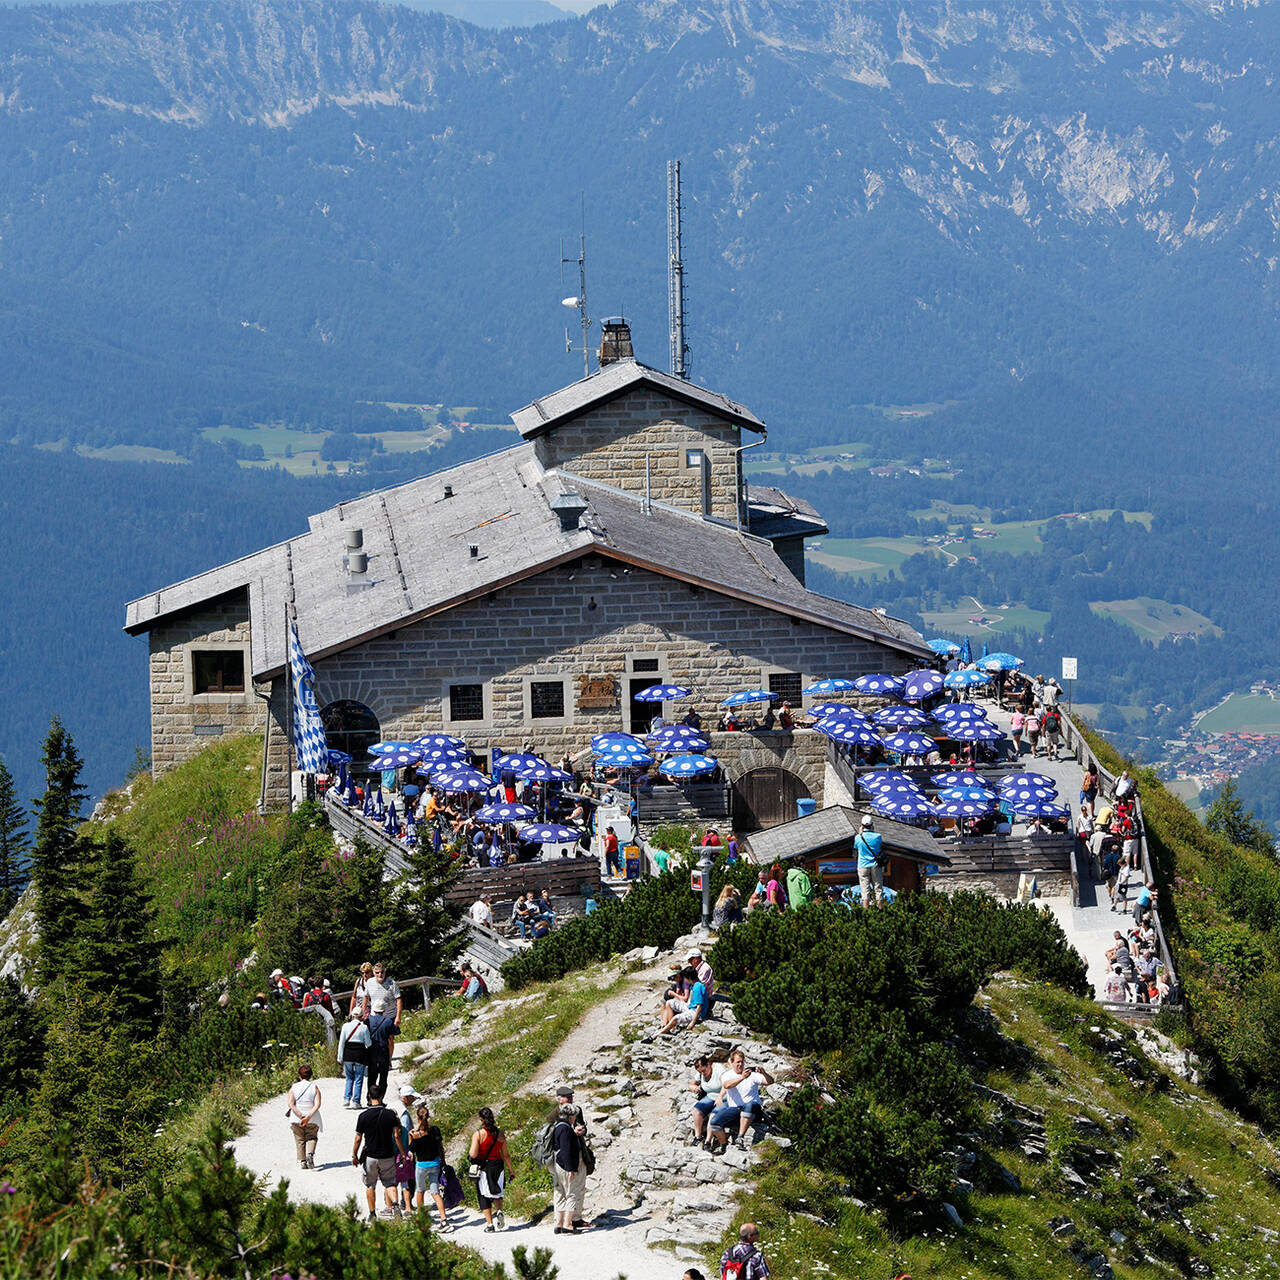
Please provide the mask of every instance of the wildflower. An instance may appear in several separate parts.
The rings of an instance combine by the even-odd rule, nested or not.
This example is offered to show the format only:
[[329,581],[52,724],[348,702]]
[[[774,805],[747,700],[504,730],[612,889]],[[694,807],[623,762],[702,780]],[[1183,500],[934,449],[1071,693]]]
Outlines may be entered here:
[[13,1185],[7,1182],[0,1183],[0,1194],[7,1195],[16,1194],[17,1188]]

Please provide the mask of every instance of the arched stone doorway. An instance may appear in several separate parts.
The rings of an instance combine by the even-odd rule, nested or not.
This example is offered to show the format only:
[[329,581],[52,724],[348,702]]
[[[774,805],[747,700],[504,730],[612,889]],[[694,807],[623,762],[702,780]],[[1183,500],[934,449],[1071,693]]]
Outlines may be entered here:
[[797,800],[811,798],[811,792],[803,779],[789,770],[776,766],[753,768],[736,779],[733,785],[733,819],[735,830],[747,833],[780,824],[798,818]]
[[328,746],[332,749],[343,751],[352,756],[354,768],[366,770],[370,759],[369,748],[381,738],[379,720],[365,704],[349,699],[329,702],[320,712]]

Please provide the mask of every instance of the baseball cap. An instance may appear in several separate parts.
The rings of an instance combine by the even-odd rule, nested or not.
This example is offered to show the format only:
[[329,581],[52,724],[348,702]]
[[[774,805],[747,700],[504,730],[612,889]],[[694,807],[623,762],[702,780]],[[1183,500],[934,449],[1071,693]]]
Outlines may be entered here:
[[567,1097],[572,1097],[574,1094],[574,1089],[572,1085],[566,1084],[562,1084],[556,1088],[556,1097],[560,1098]]
[[271,972],[270,976],[271,980],[277,977],[284,976],[283,969],[276,968]]
[[873,826],[873,818],[869,815],[864,815],[861,820],[861,826],[865,828]]

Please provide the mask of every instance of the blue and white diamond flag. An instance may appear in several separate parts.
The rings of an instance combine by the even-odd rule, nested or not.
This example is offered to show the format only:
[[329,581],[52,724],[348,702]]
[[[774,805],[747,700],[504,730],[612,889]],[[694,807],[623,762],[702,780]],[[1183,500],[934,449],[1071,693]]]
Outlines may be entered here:
[[293,736],[299,771],[306,774],[326,773],[328,766],[326,737],[313,690],[314,671],[304,654],[297,631],[295,622],[290,625],[290,661],[293,683]]

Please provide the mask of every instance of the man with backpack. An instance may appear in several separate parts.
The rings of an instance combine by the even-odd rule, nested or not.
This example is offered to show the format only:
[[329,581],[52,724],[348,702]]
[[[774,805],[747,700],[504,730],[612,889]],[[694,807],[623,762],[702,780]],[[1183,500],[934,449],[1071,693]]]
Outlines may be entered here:
[[855,839],[855,849],[857,853],[857,868],[863,908],[869,909],[873,904],[881,908],[884,904],[884,874],[882,837],[874,831],[874,823],[870,814],[862,816],[860,832]]
[[721,1280],[764,1280],[771,1274],[766,1260],[759,1246],[759,1233],[755,1224],[749,1222],[741,1225],[739,1232],[739,1241],[725,1252],[721,1261]]

